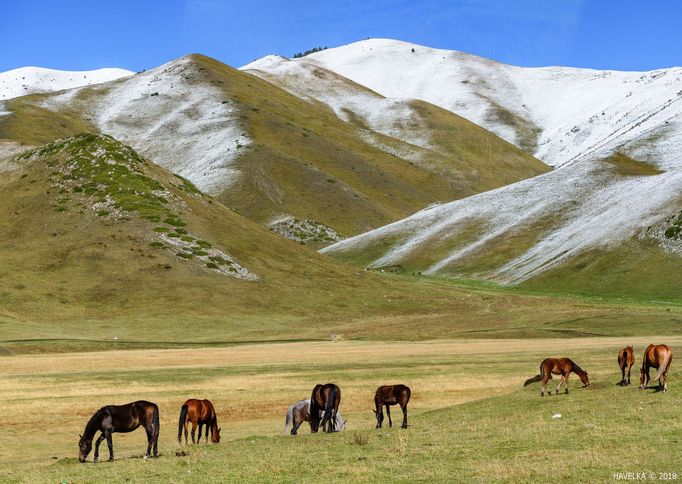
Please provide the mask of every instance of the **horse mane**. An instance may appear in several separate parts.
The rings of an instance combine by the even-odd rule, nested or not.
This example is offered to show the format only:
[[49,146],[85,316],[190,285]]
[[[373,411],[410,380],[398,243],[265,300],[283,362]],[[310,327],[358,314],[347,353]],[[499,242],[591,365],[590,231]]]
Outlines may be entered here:
[[571,360],[573,367],[574,372],[579,375],[581,374],[585,374],[588,373],[584,371],[581,367]]
[[84,439],[91,440],[94,438],[94,434],[98,431],[98,426],[102,420],[100,418],[104,412],[105,408],[106,407],[102,407],[93,414],[86,425],[83,436]]

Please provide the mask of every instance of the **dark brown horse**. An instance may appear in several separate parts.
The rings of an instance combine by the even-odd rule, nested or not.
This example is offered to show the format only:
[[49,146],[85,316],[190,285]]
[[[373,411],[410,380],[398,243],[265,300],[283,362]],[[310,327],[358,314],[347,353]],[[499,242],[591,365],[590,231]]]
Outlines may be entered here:
[[389,420],[389,427],[392,427],[392,421],[390,411],[390,405],[399,405],[403,413],[403,417],[402,428],[407,428],[407,407],[411,394],[410,388],[401,384],[393,385],[379,386],[376,391],[374,400],[375,404],[375,409],[374,411],[377,423],[375,428],[381,428],[384,417],[383,412],[383,406],[385,406],[387,415]]
[[[311,396],[311,400],[309,413],[310,423],[312,433],[316,433],[321,425],[323,431],[330,432],[336,431],[336,420],[341,397],[341,390],[336,384],[328,383],[323,385],[319,384],[314,387]],[[323,411],[323,416],[320,423],[320,412]]]
[[565,393],[569,394],[568,384],[568,380],[571,372],[575,373],[581,380],[585,387],[590,385],[588,374],[569,358],[546,358],[540,365],[540,374],[527,380],[523,385],[526,386],[535,382],[542,381],[541,394],[543,397],[546,390],[551,393],[547,388],[549,379],[552,379],[552,374],[561,376],[560,382],[556,389],[556,393],[558,396],[561,385],[565,383]]
[[640,375],[640,388],[645,389],[650,381],[649,371],[652,367],[658,370],[652,381],[659,381],[659,389],[667,393],[668,386],[667,384],[668,374],[672,360],[672,349],[666,345],[650,345],[645,349]]
[[84,463],[92,448],[92,441],[96,432],[100,431],[101,433],[95,444],[94,462],[98,462],[99,452],[99,446],[102,440],[107,439],[110,461],[114,460],[114,456],[112,440],[112,433],[125,433],[133,431],[143,425],[147,433],[148,445],[145,458],[149,457],[153,447],[154,458],[158,456],[159,412],[157,404],[146,401],[137,401],[124,405],[110,405],[100,408],[90,419],[86,425],[83,435],[80,435],[79,448],[79,461]]
[[[634,351],[632,346],[628,346],[620,350],[618,356],[618,364],[621,370],[622,374],[622,378],[620,384],[621,386],[625,386],[630,384],[631,369],[633,365],[635,360],[634,355]],[[627,380],[626,377],[626,369],[627,371]]]
[[[208,444],[208,435],[210,430],[212,443],[220,443],[220,429],[217,423],[217,416],[213,404],[208,400],[189,399],[182,405],[179,419],[178,436],[179,443],[181,443],[182,430],[184,429],[185,443],[188,444],[188,422],[191,422],[192,426],[191,435],[192,443],[200,443],[202,431],[202,427],[206,425],[205,434],[205,440]],[[195,442],[195,433],[198,424],[199,429],[198,438]]]

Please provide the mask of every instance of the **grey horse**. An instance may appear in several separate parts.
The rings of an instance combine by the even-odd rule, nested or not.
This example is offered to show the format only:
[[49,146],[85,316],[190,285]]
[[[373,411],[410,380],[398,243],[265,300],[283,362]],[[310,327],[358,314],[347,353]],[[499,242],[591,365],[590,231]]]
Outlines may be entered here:
[[[287,433],[289,427],[291,426],[291,435],[296,435],[299,428],[304,421],[309,421],[310,417],[310,399],[301,400],[289,406],[287,412],[286,416],[284,432]],[[336,415],[336,430],[340,431],[344,430],[346,421],[341,415],[339,411]],[[320,413],[320,417],[324,416],[322,410]]]

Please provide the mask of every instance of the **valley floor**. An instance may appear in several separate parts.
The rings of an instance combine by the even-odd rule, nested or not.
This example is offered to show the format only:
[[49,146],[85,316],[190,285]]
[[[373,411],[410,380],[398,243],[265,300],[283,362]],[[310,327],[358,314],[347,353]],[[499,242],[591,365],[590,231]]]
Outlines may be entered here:
[[[313,342],[245,345],[224,348],[158,349],[10,356],[2,357],[0,434],[0,482],[85,482],[162,481],[166,482],[283,481],[416,481],[525,480],[608,481],[618,472],[673,472],[682,478],[678,456],[682,429],[679,417],[682,397],[676,365],[672,364],[670,393],[637,390],[639,358],[646,343],[663,342],[679,348],[682,336],[617,338],[450,340],[423,342]],[[102,405],[146,399],[159,403],[161,414],[160,459],[141,460],[145,445],[144,431],[114,435],[115,463],[77,463],[77,439],[90,415]],[[310,435],[306,424],[297,438],[282,434],[287,405],[308,396],[314,383],[334,381],[342,388],[341,412],[348,420],[346,432],[330,435]],[[189,397],[211,398],[218,412],[223,441],[218,445],[194,446],[181,455],[176,439],[179,408]],[[572,377],[571,394],[540,398],[538,384],[523,388],[523,381],[537,373],[540,360],[549,355],[569,355],[588,371],[594,384],[585,389]],[[400,430],[400,410],[393,410],[394,429],[373,430],[373,390],[380,384],[400,382],[413,388],[409,429]],[[618,348],[633,343],[637,355],[632,387],[617,387],[620,376],[615,360]]]

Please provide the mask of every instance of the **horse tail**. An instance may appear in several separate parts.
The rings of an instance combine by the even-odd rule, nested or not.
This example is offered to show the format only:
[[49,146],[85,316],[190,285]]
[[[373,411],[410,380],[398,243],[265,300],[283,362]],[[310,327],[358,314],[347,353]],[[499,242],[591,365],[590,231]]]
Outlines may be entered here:
[[544,367],[542,363],[541,363],[539,367],[540,373],[537,375],[529,379],[524,382],[524,387],[525,387],[533,383],[538,382],[544,379]]
[[525,387],[533,383],[541,381],[543,378],[544,377],[540,374],[537,375],[529,379],[524,382],[524,387]]
[[659,366],[657,370],[656,374],[652,380],[653,381],[658,381],[663,375],[668,368],[670,364],[672,357],[672,353],[671,351],[667,351],[665,357],[663,361]]
[[179,420],[178,433],[178,442],[181,443],[181,439],[182,431],[184,426],[188,411],[188,405],[184,404],[181,409]]
[[290,405],[288,408],[286,415],[285,422],[284,433],[286,434],[290,425],[293,425],[293,413],[294,405]]

